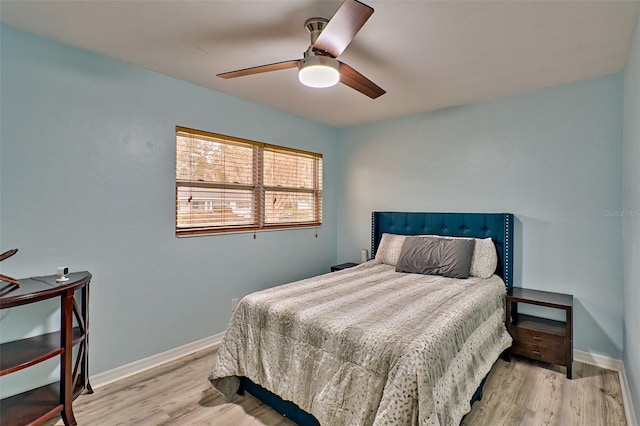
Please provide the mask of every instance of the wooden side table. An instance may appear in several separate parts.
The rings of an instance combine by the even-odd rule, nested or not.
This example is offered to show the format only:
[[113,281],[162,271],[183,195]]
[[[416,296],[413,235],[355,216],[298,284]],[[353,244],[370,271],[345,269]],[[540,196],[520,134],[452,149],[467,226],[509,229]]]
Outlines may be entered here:
[[[510,353],[553,364],[562,365],[566,367],[567,378],[572,379],[573,347],[573,295],[514,287],[506,296],[506,322],[507,328],[513,338],[513,344]],[[565,314],[565,321],[556,321],[529,315],[519,314],[517,310],[518,303],[522,303],[563,310]]]
[[339,271],[345,269],[347,269],[353,267],[358,266],[358,263],[357,263],[347,262],[349,263],[344,263],[332,266],[331,267],[331,272]]

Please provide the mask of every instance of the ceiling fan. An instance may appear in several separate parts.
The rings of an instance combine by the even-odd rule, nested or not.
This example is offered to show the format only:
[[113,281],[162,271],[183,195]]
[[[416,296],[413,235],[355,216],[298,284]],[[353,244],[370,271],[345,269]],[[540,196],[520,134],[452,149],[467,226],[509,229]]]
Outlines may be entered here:
[[298,77],[302,84],[312,87],[330,87],[340,82],[374,99],[387,92],[350,66],[336,59],[346,48],[373,13],[374,9],[356,0],[345,0],[331,19],[319,18],[308,19],[305,23],[305,28],[310,32],[311,42],[302,59],[284,61],[217,74],[217,76],[226,79],[297,67],[299,71]]

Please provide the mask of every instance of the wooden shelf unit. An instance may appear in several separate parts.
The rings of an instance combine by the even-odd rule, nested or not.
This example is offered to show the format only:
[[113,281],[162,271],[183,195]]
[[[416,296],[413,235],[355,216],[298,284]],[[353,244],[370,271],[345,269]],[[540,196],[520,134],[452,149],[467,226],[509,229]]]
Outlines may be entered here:
[[[72,408],[72,401],[85,390],[92,392],[88,374],[88,316],[89,284],[92,276],[88,271],[69,274],[69,281],[57,283],[56,276],[36,277],[20,280],[20,287],[12,287],[6,286],[0,289],[0,309],[11,308],[60,296],[61,310],[61,326],[59,331],[0,344],[0,377],[25,369],[58,356],[60,360],[60,381],[5,398],[0,401],[0,418],[3,424],[12,425],[39,425],[60,414],[66,426],[77,425]],[[74,347],[78,348],[74,358]]]

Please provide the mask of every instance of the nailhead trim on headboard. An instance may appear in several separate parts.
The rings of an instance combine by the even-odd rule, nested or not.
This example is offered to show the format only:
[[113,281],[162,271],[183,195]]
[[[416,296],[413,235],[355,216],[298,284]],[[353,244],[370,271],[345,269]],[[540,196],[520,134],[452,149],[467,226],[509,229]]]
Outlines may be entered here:
[[511,237],[511,214],[505,214],[505,236],[504,259],[504,279],[506,284],[508,288],[513,288],[512,266],[511,264],[512,260],[511,252],[512,254]]
[[375,243],[375,228],[374,230],[375,222],[375,212],[372,212],[371,219],[371,237],[370,242],[371,240],[371,252],[370,250],[371,255],[370,255],[372,259],[375,258],[377,246],[376,248]]

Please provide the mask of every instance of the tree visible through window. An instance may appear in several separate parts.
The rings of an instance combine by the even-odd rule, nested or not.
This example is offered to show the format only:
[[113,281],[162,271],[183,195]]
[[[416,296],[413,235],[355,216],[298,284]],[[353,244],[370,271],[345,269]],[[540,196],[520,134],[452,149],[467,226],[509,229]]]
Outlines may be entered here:
[[308,152],[180,127],[176,127],[176,235],[185,235],[297,227],[320,226],[322,221],[322,154]]

